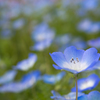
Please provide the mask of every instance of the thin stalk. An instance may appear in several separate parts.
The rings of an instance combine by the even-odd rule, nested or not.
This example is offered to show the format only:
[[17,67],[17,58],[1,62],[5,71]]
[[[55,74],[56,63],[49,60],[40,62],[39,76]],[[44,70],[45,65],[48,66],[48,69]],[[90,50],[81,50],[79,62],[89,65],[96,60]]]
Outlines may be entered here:
[[78,100],[78,91],[77,80],[77,75],[75,75],[76,87],[76,100]]

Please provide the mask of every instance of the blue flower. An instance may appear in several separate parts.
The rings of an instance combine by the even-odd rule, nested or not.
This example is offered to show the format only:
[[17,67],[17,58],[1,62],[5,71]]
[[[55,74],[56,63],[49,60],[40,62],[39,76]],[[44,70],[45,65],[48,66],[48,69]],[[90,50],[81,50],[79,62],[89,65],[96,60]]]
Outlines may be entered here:
[[16,71],[12,70],[11,70],[7,72],[2,76],[0,78],[0,84],[4,84],[12,81],[15,77],[17,73]]
[[98,5],[98,0],[84,0],[82,3],[82,5],[83,9],[88,10],[94,10]]
[[91,26],[87,32],[89,34],[91,34],[96,33],[100,31],[100,22],[94,22]]
[[92,24],[91,20],[87,19],[82,20],[78,25],[77,28],[80,32],[81,31],[87,32],[90,28]]
[[48,25],[46,23],[42,23],[38,25],[37,25],[33,31],[32,34],[32,38],[35,42],[35,44],[32,48],[31,46],[31,50],[34,50],[41,51],[50,46],[53,40],[55,35],[54,30],[50,29]]
[[0,87],[0,92],[16,92],[14,93],[20,92],[33,86],[37,81],[40,76],[40,71],[36,70],[37,71],[33,71],[29,73],[24,76],[23,77],[21,81],[19,82],[14,82],[6,84]]
[[88,45],[96,48],[100,48],[100,37],[96,38],[98,39],[93,39],[88,41]]
[[87,34],[94,34],[95,32],[95,34],[100,31],[100,22],[92,22],[92,21],[88,19],[85,19],[83,20],[78,24],[77,29],[80,31],[82,31],[86,33]]
[[32,53],[30,53],[28,59],[26,59],[22,61],[20,61],[15,67],[14,65],[14,69],[17,69],[25,71],[32,67],[35,63],[37,60],[37,55]]
[[48,75],[46,74],[42,76],[43,81],[46,83],[50,84],[54,84],[59,81],[64,77],[66,73],[64,71],[56,75]]
[[64,52],[64,54],[61,52],[55,52],[51,54],[50,52],[50,54],[53,60],[57,65],[53,65],[54,68],[57,69],[61,70],[62,69],[69,71],[75,74],[77,74],[83,71],[88,70],[88,69],[93,67],[99,59],[99,54],[98,54],[96,49],[94,48],[87,49],[86,51],[82,50],[78,50],[73,46],[69,46],[71,47],[66,48]]
[[[78,80],[78,91],[80,92],[88,90],[91,90],[97,86],[100,80],[98,76],[95,74],[93,74],[87,77],[88,78],[83,78]],[[76,91],[76,87],[74,87],[74,89],[73,87],[71,91],[74,92]]]
[[[58,93],[54,91],[51,91],[53,95],[52,97],[51,95],[51,99],[58,100],[75,100],[76,98],[76,92],[70,92],[69,94],[62,96]],[[79,92],[78,93],[78,98],[86,94]]]
[[100,92],[97,91],[93,91],[89,93],[90,94],[84,95],[78,98],[78,100],[100,100]]
[[47,23],[43,22],[42,23],[36,26],[32,33],[32,39],[36,41],[34,42],[38,42],[49,39],[52,40],[53,39],[55,35],[54,30],[50,29]]

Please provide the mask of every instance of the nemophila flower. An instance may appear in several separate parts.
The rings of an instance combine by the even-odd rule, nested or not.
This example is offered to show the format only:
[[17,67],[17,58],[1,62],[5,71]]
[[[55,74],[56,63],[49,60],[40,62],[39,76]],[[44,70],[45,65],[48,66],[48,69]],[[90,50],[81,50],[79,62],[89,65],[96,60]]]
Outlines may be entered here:
[[33,29],[32,34],[32,39],[36,41],[34,42],[38,42],[43,41],[49,39],[47,40],[52,40],[54,38],[55,34],[54,30],[50,29],[47,23],[43,22],[42,23],[38,25]]
[[[58,100],[76,100],[76,93],[74,92],[70,92],[69,94],[61,96],[60,94],[54,91],[51,91],[53,95],[52,97],[51,95],[51,99]],[[78,93],[78,98],[86,94],[79,92]]]
[[97,91],[93,91],[89,93],[90,94],[84,95],[78,98],[78,100],[100,100],[100,92]]
[[90,40],[87,42],[89,46],[97,48],[100,48],[100,37],[98,37],[98,38]]
[[37,71],[33,71],[29,73],[24,76],[23,76],[22,80],[18,82],[14,82],[6,84],[0,87],[0,92],[14,92],[15,93],[23,91],[26,89],[27,89],[33,86],[37,81],[40,76],[40,71],[36,70]]
[[28,59],[26,59],[22,61],[18,62],[18,63],[15,67],[14,65],[14,69],[22,70],[25,71],[32,67],[33,67],[33,66],[37,60],[37,55],[32,53],[30,53]]
[[66,48],[64,52],[65,53],[59,52],[55,52],[51,54],[50,52],[50,54],[53,60],[57,65],[53,65],[54,68],[59,70],[63,69],[71,72],[75,74],[77,74],[83,71],[89,70],[88,69],[93,67],[96,63],[97,61],[98,63],[99,58],[99,54],[98,54],[96,49],[94,48],[87,49],[86,51],[82,50],[78,50],[73,46],[69,46],[71,47]]
[[55,35],[54,30],[50,29],[48,25],[46,23],[42,23],[37,26],[35,28],[32,33],[32,38],[35,42],[34,46],[30,48],[32,49],[30,50],[34,50],[41,51],[50,46],[53,40]]
[[13,28],[16,29],[20,29],[24,26],[25,22],[25,20],[23,19],[18,19],[17,21],[16,19],[13,23]]
[[[91,75],[86,78],[79,79],[77,83],[78,85],[78,91],[80,92],[88,90],[91,90],[97,86],[100,80],[98,76],[95,74],[93,74]],[[74,89],[73,87],[71,91],[74,92],[76,91],[76,87],[74,87]]]
[[56,75],[48,75],[46,74],[42,76],[42,80],[46,83],[50,84],[54,84],[59,81],[64,77],[66,73],[64,71],[60,73],[59,73]]
[[7,72],[2,76],[0,78],[0,84],[4,84],[12,81],[15,77],[17,73],[16,71],[12,70],[11,70]]

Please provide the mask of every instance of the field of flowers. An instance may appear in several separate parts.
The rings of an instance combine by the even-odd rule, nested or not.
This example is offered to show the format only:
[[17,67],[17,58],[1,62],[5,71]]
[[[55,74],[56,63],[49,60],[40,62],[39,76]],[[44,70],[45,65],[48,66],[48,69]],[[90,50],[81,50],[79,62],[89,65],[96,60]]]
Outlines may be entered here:
[[[100,100],[100,64],[99,60],[100,52],[100,0],[58,0],[42,0],[0,0],[0,100],[53,100],[51,99],[58,100]],[[77,78],[78,90],[79,94],[74,94],[66,95],[69,93],[73,93],[77,91],[77,89],[75,86],[75,78]],[[79,99],[75,99],[77,95]]]

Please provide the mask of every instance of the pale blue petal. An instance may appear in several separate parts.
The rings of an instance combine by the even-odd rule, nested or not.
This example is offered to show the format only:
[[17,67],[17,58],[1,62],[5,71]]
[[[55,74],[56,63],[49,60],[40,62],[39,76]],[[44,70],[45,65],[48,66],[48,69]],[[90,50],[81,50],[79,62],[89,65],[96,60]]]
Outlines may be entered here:
[[83,95],[85,96],[78,97],[78,100],[89,100],[87,95]]
[[15,77],[17,73],[16,71],[12,70],[11,70],[7,72],[2,76],[0,78],[0,84],[4,84],[9,82],[13,80]]
[[[75,100],[76,98],[76,93],[74,92],[70,92],[69,94],[62,96],[58,93],[54,91],[52,91],[53,96],[51,96],[51,99],[58,100],[69,100],[70,97],[70,100]],[[78,97],[80,97],[86,94],[79,92],[78,92]]]
[[63,68],[68,64],[62,52],[55,52],[51,54],[50,52],[50,55],[55,63],[61,68]]
[[98,54],[96,49],[95,48],[92,48],[88,49],[84,52],[81,63],[85,64],[84,63],[88,66],[86,67],[88,67],[92,64],[98,61],[99,59],[99,54]]
[[79,62],[82,58],[84,51],[85,50],[78,50],[73,46],[69,46],[71,47],[66,48],[64,52],[64,55],[68,63],[69,62],[70,64],[70,60],[73,58],[75,61],[77,57],[79,60]]
[[94,66],[91,68],[91,67],[87,70],[97,70],[95,69],[100,70],[100,61],[99,61],[97,62],[96,62]]
[[[91,90],[97,86],[100,80],[98,76],[96,74],[92,74],[86,78],[79,79],[77,83],[78,85],[78,91],[80,92],[88,90]],[[74,92],[76,91],[76,87],[75,87],[70,90]]]
[[23,60],[19,62],[18,63],[15,67],[14,65],[14,69],[15,69],[18,70],[16,69],[20,70],[25,71],[32,67],[33,67],[33,66],[37,60],[37,55],[32,53],[30,53],[28,59]]
[[96,91],[93,91],[89,93],[88,96],[88,100],[100,100],[100,92]]
[[14,92],[15,93],[23,91],[26,89],[27,89],[33,86],[36,82],[40,76],[40,71],[36,70],[37,71],[33,71],[27,74],[23,77],[21,81],[17,82],[13,82],[8,84],[6,84],[0,87],[0,92]]
[[42,76],[43,81],[46,83],[50,84],[54,84],[59,81],[64,77],[66,73],[64,71],[60,73],[59,73],[56,75],[48,75],[46,74]]

